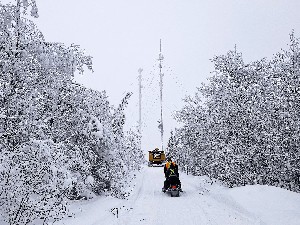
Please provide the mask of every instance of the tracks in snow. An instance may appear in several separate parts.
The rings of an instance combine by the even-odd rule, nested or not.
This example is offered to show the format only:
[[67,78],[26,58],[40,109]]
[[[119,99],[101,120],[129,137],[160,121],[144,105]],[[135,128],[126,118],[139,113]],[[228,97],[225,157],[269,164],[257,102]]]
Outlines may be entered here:
[[164,181],[163,168],[159,167],[145,167],[140,173],[136,179],[135,189],[133,193],[129,198],[120,208],[120,214],[118,219],[115,224],[142,225],[157,225],[170,223],[175,224],[184,224],[191,225],[195,224],[212,225],[241,224],[247,225],[262,224],[260,220],[243,209],[231,199],[222,195],[222,187],[218,186],[217,189],[206,183],[204,178],[189,176],[182,174],[180,178],[184,192],[178,197],[172,197],[166,193],[162,193],[161,190]]

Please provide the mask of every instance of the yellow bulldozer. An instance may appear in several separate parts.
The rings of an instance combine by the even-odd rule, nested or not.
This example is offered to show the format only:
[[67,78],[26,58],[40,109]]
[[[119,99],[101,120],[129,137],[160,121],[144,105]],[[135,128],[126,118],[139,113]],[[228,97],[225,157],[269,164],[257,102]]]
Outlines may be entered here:
[[166,160],[166,157],[164,151],[161,151],[157,148],[153,149],[155,150],[149,151],[148,150],[149,154],[149,158],[148,165],[150,167],[154,165],[158,165],[163,166],[163,162],[164,164]]

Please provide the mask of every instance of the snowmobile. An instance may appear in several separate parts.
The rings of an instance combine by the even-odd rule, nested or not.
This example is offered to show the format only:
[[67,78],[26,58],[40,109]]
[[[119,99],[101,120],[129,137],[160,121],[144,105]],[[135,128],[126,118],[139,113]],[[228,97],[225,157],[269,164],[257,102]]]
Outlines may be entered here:
[[180,196],[180,192],[182,192],[182,191],[178,184],[170,184],[170,186],[166,191],[163,187],[162,190],[164,192],[170,193],[171,197],[178,197]]
[[174,184],[176,185],[170,185],[170,186],[167,191],[167,192],[171,193],[171,197],[179,197],[179,192],[180,194],[181,190],[178,186],[178,184]]
[[169,186],[166,190],[163,186],[162,191],[165,192],[170,193],[171,195],[171,197],[179,197],[180,193],[181,192],[182,192],[181,186],[177,181],[178,177],[177,179],[171,179],[169,181]]

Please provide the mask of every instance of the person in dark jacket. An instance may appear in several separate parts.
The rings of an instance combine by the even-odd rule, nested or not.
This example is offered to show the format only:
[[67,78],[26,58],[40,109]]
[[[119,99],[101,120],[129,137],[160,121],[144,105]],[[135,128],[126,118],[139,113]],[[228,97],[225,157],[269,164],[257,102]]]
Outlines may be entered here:
[[176,184],[178,185],[180,190],[181,190],[181,183],[179,179],[178,165],[176,163],[172,161],[171,157],[169,157],[164,167],[164,172],[166,180],[164,182],[164,186],[163,190],[164,192],[169,188],[170,184]]

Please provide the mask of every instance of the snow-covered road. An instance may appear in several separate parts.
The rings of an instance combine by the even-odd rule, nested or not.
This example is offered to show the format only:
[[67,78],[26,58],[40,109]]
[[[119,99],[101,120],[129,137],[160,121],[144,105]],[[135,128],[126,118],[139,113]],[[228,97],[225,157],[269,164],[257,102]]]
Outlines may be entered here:
[[181,174],[182,187],[184,191],[180,197],[171,197],[169,194],[161,192],[164,180],[163,169],[160,167],[147,167],[137,179],[136,182],[136,188],[133,194],[123,208],[131,210],[121,210],[119,216],[120,224],[138,224],[140,225],[145,224],[150,225],[181,224],[197,225],[202,224],[212,225],[219,224],[260,224],[259,220],[245,211],[241,210],[237,204],[229,199],[226,199],[216,195],[211,195],[209,189],[211,185],[203,177],[201,182],[198,177],[188,176],[184,174]]
[[103,224],[107,225],[111,224],[132,225],[158,225],[162,224],[185,225],[232,225],[236,224],[241,225],[252,225],[259,224],[264,225],[287,224],[292,225],[300,224],[300,215],[298,215],[300,208],[300,195],[283,189],[273,187],[256,185],[230,189],[216,183],[211,184],[207,177],[196,177],[188,175],[182,173],[180,178],[182,183],[183,192],[180,197],[171,197],[169,194],[161,192],[164,180],[163,167],[145,167],[132,182],[132,194],[128,199],[124,200],[115,199],[110,197],[101,197],[91,201],[79,202],[72,207],[76,217],[67,219],[55,224],[82,225],[99,225]]

